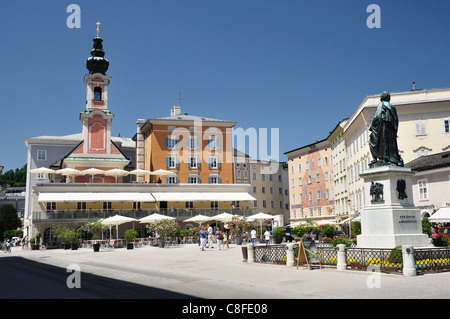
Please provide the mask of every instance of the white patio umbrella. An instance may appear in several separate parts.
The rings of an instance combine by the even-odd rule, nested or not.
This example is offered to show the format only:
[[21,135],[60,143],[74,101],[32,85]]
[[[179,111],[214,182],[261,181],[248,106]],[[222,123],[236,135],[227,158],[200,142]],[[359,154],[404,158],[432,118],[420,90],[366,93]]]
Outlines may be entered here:
[[158,169],[158,170],[150,172],[151,175],[155,175],[160,177],[162,176],[166,176],[175,175],[175,172],[170,171],[161,169]]
[[275,216],[267,214],[261,212],[254,215],[248,217],[247,220],[252,221],[259,221],[260,225],[260,228],[262,228],[262,222],[268,220],[273,220]]
[[110,232],[111,234],[111,226],[116,226],[116,239],[118,239],[118,226],[122,224],[134,221],[136,221],[136,219],[129,217],[123,216],[116,214],[116,215],[102,220],[101,223],[106,226],[109,226]]
[[91,169],[87,169],[80,172],[81,175],[91,175],[92,180],[90,181],[93,182],[93,179],[94,175],[100,174],[104,174],[105,172],[106,171],[95,168],[89,168]]
[[75,169],[71,168],[66,168],[58,170],[57,169],[56,173],[59,174],[67,176],[69,176],[69,179],[68,177],[67,182],[69,182],[70,178],[70,176],[75,176],[80,174],[81,173],[80,170]]
[[30,173],[45,173],[54,174],[55,172],[56,171],[45,167],[39,167],[41,168],[32,169],[31,168]]
[[203,214],[199,214],[197,215],[192,217],[185,220],[183,221],[188,222],[192,222],[199,223],[200,227],[202,223],[209,220],[210,218],[210,217],[202,215]]
[[173,217],[164,215],[156,213],[149,215],[140,219],[139,220],[140,223],[151,223],[164,219],[176,219]]
[[115,176],[116,183],[119,176],[125,176],[129,174],[131,172],[121,169],[116,168],[109,170],[105,171],[105,175],[111,176]]
[[208,221],[209,220],[213,220],[223,222],[231,221],[231,220],[234,215],[225,212],[220,214],[219,214],[215,216],[209,217]]
[[142,176],[149,175],[151,172],[147,170],[140,169],[136,169],[129,172],[129,174],[132,174],[137,176],[135,177],[139,176]]

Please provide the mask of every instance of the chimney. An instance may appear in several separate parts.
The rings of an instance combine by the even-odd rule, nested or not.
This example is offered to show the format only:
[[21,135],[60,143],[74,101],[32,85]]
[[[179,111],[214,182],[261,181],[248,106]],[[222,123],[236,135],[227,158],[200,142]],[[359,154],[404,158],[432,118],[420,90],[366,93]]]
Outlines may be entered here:
[[176,116],[181,114],[181,106],[179,105],[175,105],[171,110],[171,116]]

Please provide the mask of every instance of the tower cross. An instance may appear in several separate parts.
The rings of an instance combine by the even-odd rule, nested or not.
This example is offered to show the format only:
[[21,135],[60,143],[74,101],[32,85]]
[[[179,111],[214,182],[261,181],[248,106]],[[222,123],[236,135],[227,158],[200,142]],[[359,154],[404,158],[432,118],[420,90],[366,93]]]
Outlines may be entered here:
[[97,30],[96,28],[97,34],[97,38],[99,35],[99,30],[100,32],[99,27],[100,23],[98,20],[96,24],[97,26]]

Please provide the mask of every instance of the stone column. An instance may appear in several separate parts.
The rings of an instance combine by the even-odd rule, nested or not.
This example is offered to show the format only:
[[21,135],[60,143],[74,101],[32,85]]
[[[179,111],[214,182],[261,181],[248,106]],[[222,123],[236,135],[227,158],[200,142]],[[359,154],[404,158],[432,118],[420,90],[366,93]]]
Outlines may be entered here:
[[345,244],[338,244],[337,246],[338,250],[337,255],[337,269],[338,271],[342,271],[347,269],[347,265],[346,260],[347,259],[346,252],[346,248]]
[[286,246],[286,265],[289,267],[293,267],[294,265],[295,258],[294,254],[294,250],[293,248],[295,244],[296,243],[288,243]]
[[248,258],[247,262],[250,263],[254,263],[254,253],[253,244],[249,243],[251,244],[247,244],[248,256]]
[[[137,136],[136,149],[136,169],[144,169],[145,165],[145,142],[143,133],[141,130],[142,126],[146,123],[144,119],[138,119],[137,122],[137,131],[136,138]],[[141,183],[144,181],[144,177],[142,175],[138,175],[137,178],[137,182]]]
[[407,276],[408,277],[417,275],[417,272],[415,267],[414,254],[414,250],[413,246],[409,245],[403,245],[402,248],[403,268],[403,276]]

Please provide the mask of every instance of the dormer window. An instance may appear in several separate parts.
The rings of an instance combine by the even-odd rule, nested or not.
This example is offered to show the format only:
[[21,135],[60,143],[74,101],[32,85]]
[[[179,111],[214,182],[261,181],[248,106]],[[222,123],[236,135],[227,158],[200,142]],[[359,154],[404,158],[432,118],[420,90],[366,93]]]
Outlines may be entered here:
[[95,87],[94,90],[94,101],[101,101],[102,99],[102,91],[101,87]]

